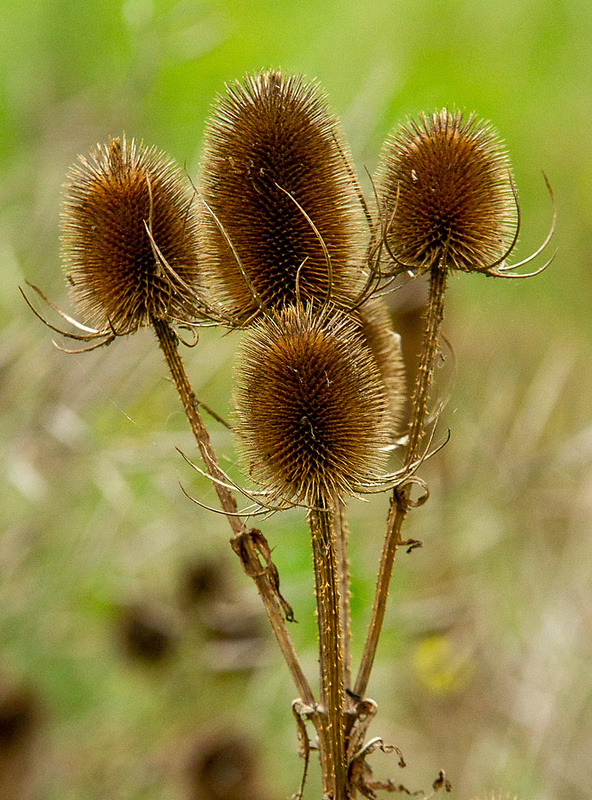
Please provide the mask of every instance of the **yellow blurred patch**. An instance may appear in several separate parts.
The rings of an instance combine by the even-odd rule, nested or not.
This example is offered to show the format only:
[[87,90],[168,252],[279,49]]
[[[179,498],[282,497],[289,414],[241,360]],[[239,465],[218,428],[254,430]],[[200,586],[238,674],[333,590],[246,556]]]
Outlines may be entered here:
[[473,664],[470,654],[466,649],[443,634],[434,634],[425,638],[416,645],[413,654],[413,662],[417,678],[421,684],[434,693],[442,694],[457,691],[467,684],[473,673]]

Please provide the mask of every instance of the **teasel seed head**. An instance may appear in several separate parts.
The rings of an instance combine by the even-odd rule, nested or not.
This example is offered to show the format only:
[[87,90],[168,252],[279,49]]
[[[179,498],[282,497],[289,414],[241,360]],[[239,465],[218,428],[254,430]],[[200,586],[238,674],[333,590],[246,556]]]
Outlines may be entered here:
[[383,224],[386,228],[386,240],[397,266],[395,271],[423,272],[435,265],[465,271],[484,271],[503,256],[512,241],[516,223],[516,204],[506,150],[490,125],[472,114],[465,119],[462,113],[444,109],[399,127],[385,142],[376,182]]
[[401,345],[401,337],[394,331],[391,317],[385,302],[377,296],[365,302],[359,309],[357,313],[361,322],[363,335],[373,355],[381,376],[386,392],[390,417],[389,422],[389,428],[393,440],[397,439],[401,434],[404,423],[406,403],[406,374]]
[[357,491],[374,479],[385,458],[385,450],[389,443],[389,415],[386,391],[374,358],[365,341],[359,324],[350,316],[334,309],[315,312],[310,303],[307,308],[290,306],[256,324],[245,342],[236,381],[237,424],[238,446],[251,476],[266,490],[272,501],[296,502],[314,506]]
[[185,320],[195,315],[195,295],[198,279],[198,253],[197,228],[192,199],[177,168],[162,153],[122,137],[111,139],[108,145],[99,144],[88,159],[82,156],[70,172],[62,218],[62,249],[67,276],[75,298],[87,321],[101,329],[111,328],[118,334],[131,333],[152,320],[169,318]]
[[302,300],[323,300],[330,294],[335,304],[345,304],[362,280],[359,241],[361,226],[361,208],[350,158],[335,117],[330,112],[324,95],[316,84],[305,82],[301,76],[287,75],[272,70],[245,77],[244,82],[229,85],[226,97],[220,98],[208,124],[201,174],[201,191],[208,208],[202,208],[205,265],[231,312],[240,319],[250,318],[258,306],[237,262],[238,257],[261,303],[271,309]]

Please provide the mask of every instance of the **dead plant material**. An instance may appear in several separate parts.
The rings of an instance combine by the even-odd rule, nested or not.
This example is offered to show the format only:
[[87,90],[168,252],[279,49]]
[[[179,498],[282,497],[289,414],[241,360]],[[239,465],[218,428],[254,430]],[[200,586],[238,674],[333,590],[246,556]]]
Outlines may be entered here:
[[269,492],[269,498],[315,504],[321,496],[328,502],[334,497],[353,493],[373,477],[384,461],[388,437],[388,401],[378,368],[355,323],[339,312],[316,314],[310,305],[305,311],[291,305],[274,318],[267,319],[254,328],[245,344],[237,376],[237,437],[250,475]]
[[70,173],[62,219],[62,246],[67,277],[75,299],[87,322],[101,329],[110,329],[119,334],[131,333],[155,318],[193,319],[198,313],[194,296],[199,278],[197,231],[192,196],[178,169],[162,153],[122,137],[111,139],[108,145],[98,145],[88,158],[81,157]]
[[443,110],[399,127],[386,141],[377,179],[379,198],[387,223],[386,240],[396,259],[395,263],[416,272],[425,272],[445,258],[445,266],[466,271],[484,271],[503,254],[512,241],[516,217],[508,156],[498,137],[489,124],[481,121],[473,114],[465,119],[462,113]]
[[219,287],[219,293],[231,315],[246,320],[263,307],[276,309],[301,299],[325,302],[330,298],[339,305],[350,303],[363,281],[359,246],[362,217],[353,168],[338,124],[317,84],[272,70],[245,77],[244,82],[229,84],[226,95],[219,98],[207,127],[200,188],[205,203],[201,216],[204,270]]

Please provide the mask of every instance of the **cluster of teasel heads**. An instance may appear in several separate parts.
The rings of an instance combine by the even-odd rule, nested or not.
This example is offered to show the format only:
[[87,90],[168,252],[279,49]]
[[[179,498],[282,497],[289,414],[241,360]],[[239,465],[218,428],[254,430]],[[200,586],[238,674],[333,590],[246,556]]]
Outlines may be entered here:
[[195,188],[163,154],[122,137],[99,146],[71,170],[63,216],[63,249],[68,280],[87,324],[75,338],[102,344],[145,325],[218,323],[232,327],[251,327],[237,374],[235,433],[248,470],[274,503],[321,503],[378,485],[388,449],[400,434],[405,383],[398,340],[378,292],[389,278],[404,271],[419,273],[436,267],[510,276],[504,263],[517,238],[517,206],[505,150],[489,125],[447,109],[398,128],[386,142],[375,182],[375,206],[370,212],[362,198],[339,126],[317,85],[269,70],[230,86],[209,120],[199,185]]
[[[536,252],[516,265],[506,263],[519,237],[520,212],[505,149],[490,126],[474,117],[443,110],[398,127],[385,143],[373,184],[373,203],[365,202],[340,128],[317,84],[269,70],[229,86],[208,121],[200,176],[195,186],[162,153],[122,137],[98,146],[88,159],[82,157],[70,173],[62,221],[65,273],[85,322],[78,322],[50,305],[78,330],[64,334],[82,343],[78,352],[99,347],[148,325],[156,333],[220,504],[234,532],[233,546],[256,583],[302,699],[301,712],[318,730],[325,796],[345,800],[354,784],[366,797],[375,797],[372,787],[392,790],[392,784],[369,784],[364,760],[376,745],[362,747],[370,708],[364,699],[382,624],[391,571],[403,521],[411,504],[410,488],[422,456],[429,392],[438,343],[446,278],[452,270],[501,277],[526,277],[515,269],[528,263],[546,247],[554,229]],[[178,352],[181,330],[207,324],[246,329],[235,375],[235,410],[232,426],[247,474],[258,486],[246,494],[254,504],[240,513],[233,492],[238,486],[220,469]],[[281,595],[269,546],[259,530],[247,531],[242,518],[296,505],[308,508],[313,544],[321,665],[321,704],[317,705],[283,624],[294,613]],[[352,681],[349,647],[348,577],[343,502],[348,495],[384,489],[394,487],[369,630],[356,682]],[[405,380],[399,340],[382,296],[402,273],[429,274],[430,287],[422,349],[407,428],[404,424]],[[387,473],[388,453],[401,443],[405,448],[400,471]],[[433,788],[449,788],[442,772]]]

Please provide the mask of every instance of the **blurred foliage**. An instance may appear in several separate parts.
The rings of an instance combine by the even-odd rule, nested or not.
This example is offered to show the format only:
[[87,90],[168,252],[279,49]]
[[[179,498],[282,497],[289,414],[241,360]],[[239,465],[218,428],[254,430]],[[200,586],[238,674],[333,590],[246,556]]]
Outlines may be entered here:
[[[592,318],[591,311],[592,192],[590,51],[592,8],[585,0],[300,0],[97,0],[91,5],[70,0],[22,0],[0,5],[0,409],[3,478],[0,490],[0,686],[8,692],[26,686],[40,708],[19,744],[25,755],[0,751],[0,797],[52,800],[177,800],[193,797],[188,766],[215,731],[235,731],[259,747],[259,796],[284,797],[297,789],[299,778],[289,676],[272,644],[261,646],[258,621],[250,637],[229,635],[226,620],[239,612],[258,620],[257,597],[230,554],[226,521],[185,501],[177,482],[210,504],[214,493],[181,459],[174,447],[193,453],[193,444],[149,331],[85,356],[67,356],[51,347],[51,335],[27,310],[16,287],[30,279],[68,308],[59,263],[60,184],[76,155],[122,131],[166,150],[194,175],[198,168],[204,117],[224,82],[261,67],[278,66],[319,79],[342,118],[365,187],[386,133],[398,119],[445,105],[474,110],[495,123],[511,152],[524,222],[519,257],[536,248],[550,225],[551,205],[539,170],[544,169],[554,189],[559,213],[556,262],[536,280],[510,282],[465,275],[451,281],[446,324],[459,363],[457,376],[441,371],[441,393],[452,392],[445,423],[452,428],[452,441],[425,468],[433,497],[409,522],[406,534],[423,540],[423,549],[399,556],[385,633],[370,691],[381,709],[372,731],[404,749],[407,785],[427,787],[443,766],[459,800],[503,789],[525,800],[585,800],[592,784],[591,595],[592,437]],[[301,515],[289,512],[266,523],[285,591],[300,620],[293,633],[309,673],[316,671],[314,605],[306,529]],[[359,650],[371,600],[387,499],[351,505],[355,645]],[[206,330],[186,361],[199,396],[226,416],[230,411],[229,378],[236,337]],[[171,650],[162,663],[139,663],[121,643],[117,616],[127,607],[141,607],[170,632]],[[179,595],[186,564],[216,557],[224,567],[228,593],[198,614]],[[231,441],[222,427],[212,424],[213,441],[232,459]],[[378,755],[376,771],[388,775],[399,769],[393,761]],[[314,776],[304,797],[319,796],[318,779]]]

